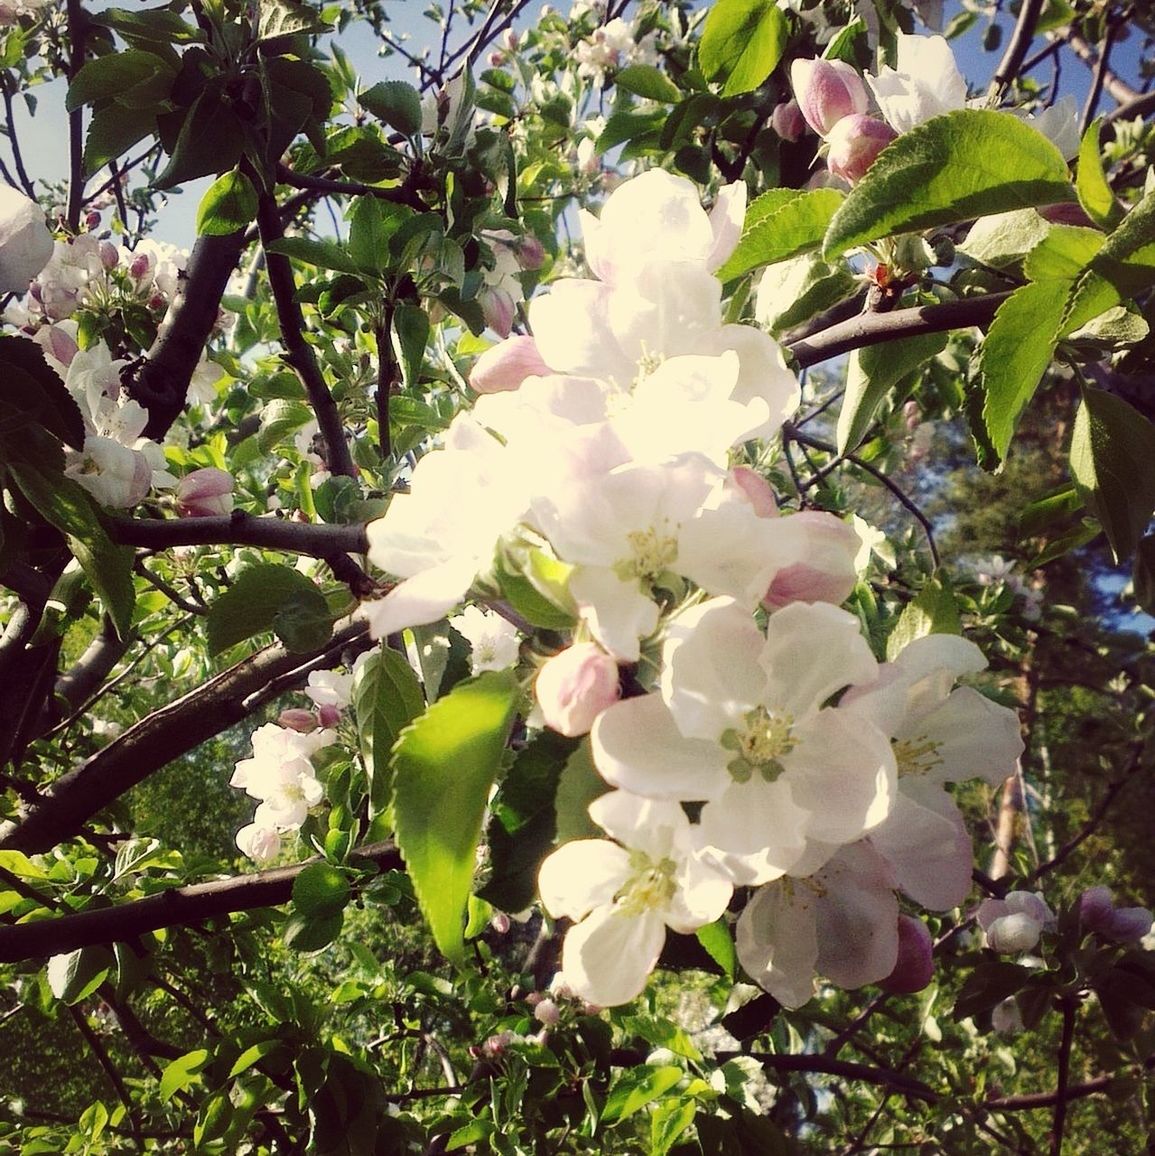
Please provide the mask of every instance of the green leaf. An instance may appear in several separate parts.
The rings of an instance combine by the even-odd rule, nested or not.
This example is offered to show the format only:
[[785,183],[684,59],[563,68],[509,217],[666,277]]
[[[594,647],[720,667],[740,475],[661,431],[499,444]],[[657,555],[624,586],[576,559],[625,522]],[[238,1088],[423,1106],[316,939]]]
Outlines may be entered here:
[[1006,112],[966,109],[937,116],[901,136],[884,150],[832,219],[823,245],[826,258],[834,257],[853,247],[891,235],[1013,210],[1074,199],[1065,161],[1058,149],[1040,133]]
[[952,1016],[956,1021],[991,1010],[1005,999],[1017,993],[1030,982],[1032,975],[1030,970],[1014,963],[999,961],[984,961],[976,966],[964,984],[955,1004]]
[[962,631],[960,616],[953,592],[946,578],[935,575],[929,578],[917,597],[905,606],[887,641],[886,655],[888,661],[893,662],[906,645],[919,638],[936,633],[961,635]]
[[568,759],[560,777],[555,798],[556,828],[556,842],[560,844],[582,838],[603,838],[604,834],[588,815],[588,805],[611,789],[593,764],[590,742],[587,737]]
[[289,651],[317,650],[331,635],[332,617],[323,594],[310,579],[288,566],[270,563],[249,567],[241,572],[231,587],[219,596],[210,608],[206,623],[209,653],[215,655],[255,635],[273,630]]
[[970,229],[964,242],[958,246],[958,252],[977,262],[999,269],[1017,264],[1041,241],[1048,235],[1053,226],[1034,209],[1026,209],[981,217]]
[[196,230],[198,235],[227,235],[244,228],[255,219],[258,205],[258,195],[247,175],[234,170],[219,177],[203,195],[197,213]]
[[748,210],[741,239],[734,251],[718,272],[719,279],[725,282],[740,276],[760,266],[783,261],[816,248],[821,244],[832,219],[844,201],[844,194],[837,189],[818,189],[807,192],[797,192],[793,190],[772,190],[755,200]]
[[399,80],[380,82],[358,95],[358,102],[374,117],[410,138],[420,132],[422,124],[421,94],[411,85]]
[[126,92],[160,75],[168,78],[170,83],[173,71],[168,61],[151,52],[133,49],[100,57],[86,63],[76,74],[69,86],[65,102],[66,111],[72,112],[89,103],[107,100],[116,101]]
[[697,1104],[691,1096],[683,1099],[662,1103],[657,1106],[651,1116],[650,1143],[650,1156],[664,1156],[693,1123],[697,1110]]
[[1024,274],[1032,281],[1060,280],[1072,283],[1101,249],[1105,240],[1104,235],[1096,230],[1075,226],[1053,226],[1048,233],[1026,256],[1024,262]]
[[344,912],[340,910],[334,913],[319,915],[306,915],[297,911],[287,919],[282,930],[282,936],[285,946],[293,950],[304,952],[313,952],[321,950],[334,941],[340,933],[343,925]]
[[521,694],[512,671],[488,672],[458,685],[404,731],[394,749],[394,812],[397,842],[407,864],[417,898],[440,950],[455,964],[463,962],[463,921],[475,868],[475,855],[489,793],[498,770]]
[[334,241],[322,239],[318,240],[301,237],[283,238],[269,244],[268,251],[283,254],[292,258],[320,268],[356,275],[360,273],[359,267],[348,252]]
[[1132,552],[1146,528],[1155,507],[1155,426],[1122,399],[1100,390],[1085,388],[1076,418],[1070,453],[1070,465],[1072,476],[1088,506],[1103,526],[1116,561],[1121,561]]
[[116,159],[138,142],[156,131],[155,110],[144,109],[132,110],[114,105],[94,111],[86,132],[83,164],[85,176],[92,176],[111,160]]
[[737,958],[734,940],[729,926],[723,917],[696,930],[696,937],[703,948],[718,965],[729,979],[733,981],[737,968]]
[[832,267],[815,254],[804,255],[767,266],[759,282],[760,321],[774,334],[779,334],[806,321],[849,297],[860,288],[860,283],[842,261]]
[[404,206],[386,204],[371,196],[365,195],[357,199],[351,212],[348,248],[349,255],[361,271],[374,275],[386,274],[391,268],[390,239],[406,218],[413,215],[411,210]]
[[430,331],[429,317],[421,307],[405,302],[399,302],[393,311],[391,340],[394,353],[401,368],[404,387],[410,390],[419,383],[424,354]]
[[1155,285],[1155,192],[1147,194],[1127,215],[1117,229],[1112,233],[1076,283],[1063,328],[1063,335],[1076,331],[1094,317]]
[[229,1073],[229,1079],[236,1077],[252,1067],[266,1056],[285,1046],[281,1039],[268,1039],[252,1045],[244,1050],[234,1063]]
[[492,804],[486,840],[490,853],[491,877],[478,896],[503,911],[518,912],[529,906],[536,894],[536,879],[541,862],[552,848],[556,831],[555,796],[563,767],[577,743],[546,729],[519,753]]
[[683,95],[680,89],[659,69],[651,65],[638,64],[627,66],[614,73],[613,80],[616,87],[647,99],[665,103],[674,103],[680,101]]
[[977,379],[983,393],[982,418],[992,449],[1000,460],[1005,457],[1019,417],[1051,362],[1057,343],[1070,283],[1063,281],[1039,281],[1021,287],[1000,305],[977,355]]
[[1106,230],[1113,230],[1123,218],[1123,211],[1105,177],[1100,146],[1102,118],[1097,118],[1083,133],[1079,151],[1076,190],[1080,204],[1094,222]]
[[405,656],[384,645],[361,665],[354,679],[352,701],[361,751],[369,779],[370,814],[373,818],[388,807],[391,794],[390,759],[394,744],[403,729],[423,711],[425,704],[420,685]]
[[678,1084],[687,1073],[680,1067],[671,1065],[665,1066],[644,1065],[625,1070],[610,1089],[602,1115],[603,1123],[614,1123],[628,1118]]
[[278,398],[270,402],[261,412],[261,426],[256,436],[257,443],[262,452],[269,453],[287,436],[306,424],[312,417],[312,410],[305,403]]
[[77,450],[82,448],[86,436],[83,416],[74,398],[55,372],[47,365],[42,347],[28,337],[8,335],[0,338],[0,399],[14,406],[66,444]]
[[210,1059],[210,1053],[207,1049],[201,1048],[189,1052],[171,1061],[165,1068],[161,1076],[159,1091],[161,1099],[167,1103],[177,1092],[183,1091],[195,1083],[201,1070],[207,1065]]
[[134,554],[133,548],[114,545],[105,531],[92,498],[80,485],[57,472],[45,472],[29,461],[8,462],[9,474],[19,490],[47,521],[66,536],[70,548],[113,621],[119,636],[125,640],[131,630],[135,599],[132,569]]
[[699,63],[708,80],[723,80],[722,95],[731,96],[752,91],[760,86],[778,65],[787,42],[788,26],[785,16],[772,0],[717,0],[706,17],[699,48]]
[[259,0],[258,37],[261,41],[303,33],[316,33],[326,31],[327,25],[321,21],[319,13],[307,4],[299,3],[294,0]]
[[295,909],[304,916],[314,918],[335,915],[343,911],[351,897],[351,889],[345,874],[329,864],[317,862],[309,865],[303,869],[293,882],[292,899]]
[[48,985],[53,995],[66,1004],[73,1005],[90,996],[106,979],[114,964],[113,956],[106,947],[86,947],[65,954],[54,956],[49,961],[47,972]]
[[947,346],[948,333],[921,335],[855,350],[851,355],[846,388],[837,426],[837,448],[840,455],[852,452],[862,442],[880,404],[895,385],[918,370]]
[[168,162],[153,184],[156,188],[165,190],[198,177],[220,173],[234,167],[240,159],[245,142],[245,134],[241,123],[231,106],[225,103],[220,92],[215,89],[206,89],[195,100],[185,116]]

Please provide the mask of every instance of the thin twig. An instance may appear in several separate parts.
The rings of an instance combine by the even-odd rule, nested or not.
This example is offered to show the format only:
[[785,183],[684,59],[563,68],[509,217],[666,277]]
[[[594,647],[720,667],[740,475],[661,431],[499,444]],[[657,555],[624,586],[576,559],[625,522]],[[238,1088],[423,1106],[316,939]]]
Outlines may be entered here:
[[1051,1156],[1061,1156],[1068,1102],[1067,1088],[1077,1009],[1077,1005],[1073,996],[1064,996],[1059,1000],[1063,1019],[1057,1066],[1057,1084],[1054,1107],[1051,1142]]
[[1093,73],[1092,83],[1082,113],[1079,124],[1079,134],[1081,139],[1093,119],[1101,97],[1108,68],[1108,61],[1115,35],[1114,25],[1108,23],[1101,51]]
[[123,1080],[103,1044],[87,1022],[81,1010],[74,1006],[69,1006],[69,1011],[77,1027],[108,1077],[125,1109],[135,1147],[140,1152],[145,1151],[141,1127],[136,1110]]
[[1024,0],[1018,18],[1004,54],[993,75],[988,91],[988,99],[992,104],[997,102],[1010,81],[1017,76],[1034,37],[1036,25],[1045,0]]

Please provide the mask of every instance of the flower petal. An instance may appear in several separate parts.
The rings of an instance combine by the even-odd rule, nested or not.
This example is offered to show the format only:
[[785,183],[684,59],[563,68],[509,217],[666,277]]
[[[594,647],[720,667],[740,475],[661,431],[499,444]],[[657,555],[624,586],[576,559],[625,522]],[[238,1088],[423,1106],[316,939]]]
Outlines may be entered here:
[[566,933],[562,955],[562,979],[571,989],[587,1001],[602,1006],[614,1006],[629,1002],[640,994],[659,956],[665,940],[666,929],[660,913],[651,909],[637,916],[627,915],[614,908],[602,906]]

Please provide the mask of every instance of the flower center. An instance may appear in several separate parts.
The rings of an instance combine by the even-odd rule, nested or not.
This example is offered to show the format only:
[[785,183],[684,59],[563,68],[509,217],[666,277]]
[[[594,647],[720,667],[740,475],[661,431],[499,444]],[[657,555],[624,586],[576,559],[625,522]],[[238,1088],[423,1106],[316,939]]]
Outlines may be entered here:
[[733,728],[725,731],[720,740],[723,748],[736,753],[727,768],[735,782],[748,782],[756,772],[767,782],[774,782],[786,769],[779,760],[795,748],[797,741],[792,735],[793,717],[787,713],[760,706],[745,715],[745,729]]
[[635,850],[630,852],[630,876],[615,897],[616,910],[622,915],[637,916],[650,909],[666,906],[675,894],[676,884],[674,878],[677,863],[668,857],[655,861],[643,852]]
[[912,740],[893,740],[892,744],[899,777],[924,775],[943,762],[939,754],[941,744],[923,736]]
[[613,568],[618,577],[627,582],[634,579],[654,581],[677,560],[677,538],[669,532],[668,520],[661,518],[661,525],[655,524],[644,530],[633,531],[626,535],[633,554],[616,562]]

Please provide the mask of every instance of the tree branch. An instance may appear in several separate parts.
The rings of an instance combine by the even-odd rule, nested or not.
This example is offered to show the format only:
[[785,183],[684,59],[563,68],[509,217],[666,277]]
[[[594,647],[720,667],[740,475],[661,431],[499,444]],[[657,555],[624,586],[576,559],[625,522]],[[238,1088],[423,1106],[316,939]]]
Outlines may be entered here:
[[917,306],[886,313],[864,313],[822,331],[783,345],[801,368],[807,368],[854,349],[882,343],[903,337],[989,324],[999,306],[1011,295],[1008,291],[942,304]]
[[1145,117],[1155,111],[1155,91],[1141,95],[1136,94],[1106,115],[1105,120],[1110,123],[1120,120],[1127,120]]
[[248,545],[322,558],[336,554],[366,554],[368,547],[364,526],[359,524],[338,525],[299,523],[273,517],[260,517],[238,510],[228,515],[179,519],[138,519],[110,516],[106,523],[111,537],[116,543],[162,550],[177,546],[202,545]]
[[1024,0],[1013,32],[1003,56],[992,78],[988,93],[993,100],[998,100],[1009,83],[1018,73],[1034,37],[1036,25],[1045,0]]
[[[240,911],[281,905],[290,901],[293,883],[300,873],[317,860],[313,858],[305,862],[240,876],[176,888],[123,904],[69,914],[32,922],[0,927],[0,962],[8,963],[60,954],[90,946],[126,941],[165,927],[194,924]],[[400,853],[391,842],[369,844],[351,854],[354,864],[372,864],[380,870],[400,870],[404,864]]]
[[296,373],[307,393],[327,448],[327,465],[332,473],[352,477],[357,475],[338,410],[317,361],[312,347],[305,338],[304,316],[295,296],[296,289],[290,260],[283,254],[269,251],[269,246],[283,237],[283,228],[275,197],[262,192],[259,201],[257,222],[266,256],[266,267],[272,291],[287,362]]
[[751,1052],[718,1052],[716,1058],[720,1062],[746,1055],[766,1067],[777,1071],[830,1074],[882,1085],[904,1095],[930,1102],[936,1102],[941,1098],[934,1090],[920,1081],[893,1071],[813,1053],[800,1055]]
[[218,319],[220,302],[245,245],[243,230],[229,235],[199,237],[193,247],[185,272],[182,291],[173,306],[172,321],[157,338],[129,391],[131,396],[149,411],[149,421],[144,434],[161,441],[183,410],[190,381]]
[[386,187],[316,175],[300,173],[282,164],[278,164],[276,172],[276,182],[300,189],[326,194],[350,196],[369,196],[392,203],[409,206],[419,212],[429,211],[429,207],[406,185]]
[[248,657],[186,695],[157,710],[121,734],[115,740],[53,783],[39,802],[24,808],[21,821],[0,827],[0,849],[18,849],[28,854],[44,852],[74,835],[82,825],[138,783],[179,756],[245,718],[253,708],[250,704],[270,683],[289,675],[302,682],[311,669],[324,669],[347,646],[366,637],[367,625],[358,621],[337,632],[326,646],[309,654],[292,653],[279,646],[269,646]]
[[[1103,69],[1103,85],[1111,96],[1121,105],[1135,101],[1143,95],[1108,69]],[[1093,47],[1079,34],[1067,31],[1065,38],[1072,50],[1092,71],[1099,67],[1099,58]],[[1114,119],[1119,109],[1108,119]]]

